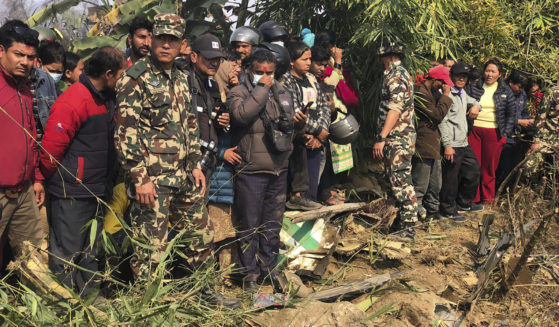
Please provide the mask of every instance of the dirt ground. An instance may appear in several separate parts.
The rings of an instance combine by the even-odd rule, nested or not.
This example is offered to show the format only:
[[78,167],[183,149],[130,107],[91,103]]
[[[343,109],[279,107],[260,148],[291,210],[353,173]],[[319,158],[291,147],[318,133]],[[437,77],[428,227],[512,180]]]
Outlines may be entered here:
[[[528,261],[528,268],[523,271],[515,286],[506,294],[501,290],[503,272],[507,270],[507,262],[520,248],[510,247],[505,254],[503,262],[492,276],[480,297],[467,307],[463,300],[468,297],[478,281],[475,271],[484,258],[477,258],[473,255],[479,235],[478,226],[483,214],[492,211],[487,207],[482,213],[465,213],[468,219],[463,223],[457,223],[446,220],[436,220],[425,224],[418,232],[414,243],[408,245],[412,253],[400,259],[375,258],[374,253],[367,250],[349,255],[335,255],[323,278],[334,282],[328,286],[323,286],[312,281],[306,281],[306,286],[313,290],[324,288],[385,273],[405,272],[404,276],[390,281],[379,289],[349,300],[331,304],[327,303],[303,301],[291,307],[266,311],[255,318],[255,326],[459,326],[559,326],[559,285],[542,263],[557,265],[559,256],[558,226],[554,220],[548,232],[536,246]],[[490,235],[492,246],[505,226],[511,223],[502,212],[496,211],[496,218]],[[368,302],[373,304],[367,309]],[[358,304],[366,310],[360,310]]]

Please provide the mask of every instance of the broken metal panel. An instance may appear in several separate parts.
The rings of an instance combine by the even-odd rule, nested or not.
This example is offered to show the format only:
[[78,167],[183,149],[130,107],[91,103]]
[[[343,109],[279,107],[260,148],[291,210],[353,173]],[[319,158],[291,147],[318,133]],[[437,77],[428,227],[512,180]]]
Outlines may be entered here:
[[290,221],[292,220],[284,216],[283,226],[280,235],[280,240],[288,250],[280,250],[280,265],[287,261],[286,269],[291,271],[319,277],[324,273],[329,262],[329,258],[333,252],[337,243],[339,228],[328,223],[323,219],[319,219],[310,221],[306,221],[295,224]]

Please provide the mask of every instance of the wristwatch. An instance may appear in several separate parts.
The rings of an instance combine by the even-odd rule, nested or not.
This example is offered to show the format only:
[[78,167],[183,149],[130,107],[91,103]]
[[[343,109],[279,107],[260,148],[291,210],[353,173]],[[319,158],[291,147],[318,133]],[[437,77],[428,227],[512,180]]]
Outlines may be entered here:
[[377,136],[377,142],[386,142],[387,140],[387,138],[383,137],[379,134]]
[[333,66],[335,68],[333,69],[337,69],[341,70],[342,69],[342,65],[336,62],[335,62]]

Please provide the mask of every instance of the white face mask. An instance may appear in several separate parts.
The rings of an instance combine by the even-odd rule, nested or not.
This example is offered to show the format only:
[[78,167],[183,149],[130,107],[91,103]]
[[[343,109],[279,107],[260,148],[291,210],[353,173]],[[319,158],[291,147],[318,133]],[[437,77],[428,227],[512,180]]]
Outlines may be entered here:
[[62,76],[62,74],[60,73],[52,73],[48,72],[48,73],[53,79],[55,83],[57,83],[61,80]]
[[279,45],[283,47],[284,47],[284,42],[282,41],[276,41],[272,42],[269,43]]
[[255,86],[258,82],[263,76],[264,75],[261,75],[253,74],[253,83]]

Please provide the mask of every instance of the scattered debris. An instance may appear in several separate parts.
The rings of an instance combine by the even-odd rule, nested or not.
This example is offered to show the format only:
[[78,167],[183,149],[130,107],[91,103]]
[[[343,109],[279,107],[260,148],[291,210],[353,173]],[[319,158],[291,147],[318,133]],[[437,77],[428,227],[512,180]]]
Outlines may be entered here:
[[279,307],[287,305],[289,302],[290,298],[289,294],[254,294],[253,303],[253,308],[258,309],[273,307]]
[[506,232],[502,233],[501,237],[492,249],[487,259],[483,265],[478,268],[477,272],[478,278],[478,282],[476,286],[470,295],[466,300],[468,303],[472,303],[482,292],[493,270],[499,263],[502,259],[504,254],[509,247],[512,243],[512,236]]
[[455,327],[459,327],[461,323],[464,318],[464,315],[458,313],[456,310],[452,309],[448,303],[443,304],[435,304],[434,316],[436,320],[444,322],[444,326]]
[[294,272],[312,277],[319,278],[323,275],[330,261],[338,241],[339,228],[331,224],[327,224],[325,220],[321,218],[311,221],[306,221],[295,224],[288,218],[284,216],[283,227],[280,233],[280,240],[287,249],[285,250],[280,250],[280,265],[285,261],[287,261],[286,269]]
[[308,287],[305,286],[303,282],[299,276],[289,271],[284,271],[278,276],[280,285],[284,292],[288,293],[300,298],[306,298],[311,292]]
[[358,210],[367,204],[362,202],[363,203],[346,203],[330,206],[324,206],[318,209],[303,212],[293,211],[287,211],[285,214],[286,217],[290,218],[293,223],[299,223],[305,221],[320,219],[327,220],[337,215],[345,212],[349,212]]
[[372,289],[380,286],[392,279],[400,277],[404,275],[403,271],[395,274],[384,274],[361,280],[355,281],[342,285],[325,290],[322,290],[309,294],[308,298],[312,300],[327,301],[332,301],[347,297],[353,296],[357,294],[361,294],[367,292]]
[[484,256],[489,253],[490,245],[489,232],[492,225],[495,217],[495,213],[487,213],[489,214],[484,214],[482,220],[479,225],[479,238],[478,243],[476,247],[476,252],[478,256]]
[[532,251],[536,244],[538,240],[540,240],[543,233],[547,230],[552,217],[558,215],[556,208],[550,212],[544,215],[543,216],[541,221],[537,228],[532,235],[529,241],[526,245],[518,261],[508,276],[504,285],[506,289],[505,292],[514,284]]
[[277,310],[264,312],[247,320],[250,326],[255,327],[308,327],[323,326],[336,327],[359,326],[374,326],[374,324],[366,321],[368,315],[360,309],[357,305],[344,301],[332,303],[326,303],[318,301],[306,301],[296,304],[294,308],[285,308],[280,311]]

